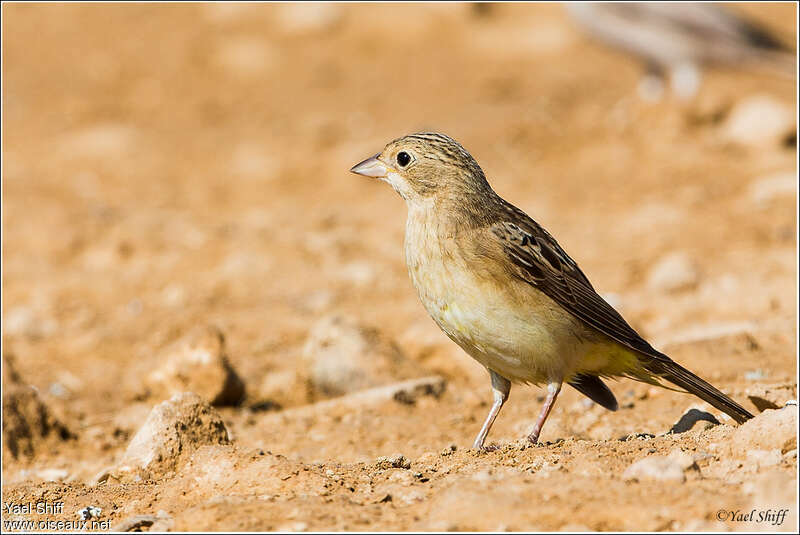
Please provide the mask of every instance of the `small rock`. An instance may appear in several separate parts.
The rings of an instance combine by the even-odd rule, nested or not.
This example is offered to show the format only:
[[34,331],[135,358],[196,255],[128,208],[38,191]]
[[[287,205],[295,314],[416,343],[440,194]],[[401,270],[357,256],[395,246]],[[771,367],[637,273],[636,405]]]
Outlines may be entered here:
[[215,406],[234,405],[241,401],[244,396],[244,384],[231,366],[225,353],[225,343],[223,333],[215,327],[209,327],[194,332],[167,350],[164,357],[164,363],[147,377],[147,385],[158,397],[165,398],[183,392],[193,392],[201,396]]
[[626,469],[623,474],[623,480],[635,480],[668,481],[685,482],[685,478],[684,469],[679,462],[671,458],[660,456],[651,456],[635,462]]
[[451,444],[451,445],[443,449],[440,454],[442,456],[448,456],[455,452],[457,450],[457,446],[455,444]]
[[307,383],[304,377],[294,369],[285,369],[287,370],[274,371],[266,374],[257,389],[257,399],[262,400],[262,404],[271,403],[278,407],[287,407],[301,405],[309,402]]
[[397,453],[390,456],[379,457],[376,461],[376,468],[381,469],[396,468],[409,469],[412,463],[402,454]]
[[415,367],[403,354],[396,344],[382,335],[377,330],[360,325],[352,319],[341,316],[328,316],[317,322],[312,329],[303,350],[303,360],[307,367],[312,384],[325,395],[335,396],[391,382],[400,378],[417,375]]
[[697,469],[697,465],[693,456],[677,448],[670,452],[670,454],[666,457],[679,465],[681,469],[685,471],[691,469]]
[[95,506],[92,505],[82,508],[76,512],[77,516],[82,520],[90,520],[100,518],[102,515],[102,508]]
[[399,384],[392,397],[393,400],[402,404],[413,405],[420,398],[428,396],[438,399],[444,391],[446,387],[446,382],[441,378],[433,376],[427,381],[422,380],[407,382],[405,385]]
[[156,473],[165,473],[174,469],[183,455],[203,445],[225,445],[231,442],[229,433],[219,414],[195,393],[183,393],[155,406],[143,425],[132,439],[119,464],[119,472],[128,472],[138,469]]
[[745,98],[734,107],[723,127],[723,136],[728,140],[745,145],[777,145],[789,132],[793,131],[796,123],[796,117],[791,107],[769,96],[759,95]]
[[797,439],[795,431],[797,426],[797,415],[798,411],[796,406],[788,406],[779,410],[766,410],[737,428],[730,443],[734,453],[744,458],[750,450],[772,450],[776,449],[783,453],[797,448]]
[[798,193],[797,175],[792,172],[786,172],[767,176],[756,180],[751,183],[749,189],[749,193],[750,199],[757,204],[766,204],[778,197],[794,198]]
[[680,252],[674,252],[662,258],[651,268],[648,278],[647,283],[651,288],[662,291],[670,292],[676,292],[691,289],[697,286],[700,277],[698,270],[691,258],[686,253]]

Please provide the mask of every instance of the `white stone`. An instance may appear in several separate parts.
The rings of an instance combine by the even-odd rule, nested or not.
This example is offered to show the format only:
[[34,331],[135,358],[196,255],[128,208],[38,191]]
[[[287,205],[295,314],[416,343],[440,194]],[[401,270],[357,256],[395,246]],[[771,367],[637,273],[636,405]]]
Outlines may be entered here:
[[380,334],[377,330],[361,325],[352,318],[336,315],[325,317],[318,321],[311,330],[303,351],[303,359],[313,385],[324,393],[330,395],[339,395],[391,382],[409,376],[414,370],[413,364],[407,360],[395,343]]
[[652,481],[661,481],[684,482],[685,478],[684,469],[679,462],[671,458],[660,456],[650,456],[633,463],[623,472],[623,480]]
[[762,95],[756,95],[744,99],[735,106],[724,125],[723,135],[730,141],[746,145],[766,145],[778,143],[780,138],[791,132],[796,124],[796,116],[791,107],[770,96]]
[[690,289],[696,287],[700,277],[699,272],[695,264],[688,254],[681,252],[673,252],[661,258],[650,270],[647,282],[649,287],[660,291],[673,292]]
[[154,394],[163,398],[182,392],[194,392],[214,405],[234,405],[244,397],[244,384],[231,366],[225,353],[224,335],[216,327],[207,327],[195,331],[165,351],[162,365],[147,376],[147,388]]
[[227,428],[218,413],[197,395],[193,393],[183,393],[161,403],[153,408],[145,422],[130,442],[119,464],[119,471],[126,472],[138,469],[165,472],[174,468],[181,456],[203,445],[212,444],[230,444],[230,438]]

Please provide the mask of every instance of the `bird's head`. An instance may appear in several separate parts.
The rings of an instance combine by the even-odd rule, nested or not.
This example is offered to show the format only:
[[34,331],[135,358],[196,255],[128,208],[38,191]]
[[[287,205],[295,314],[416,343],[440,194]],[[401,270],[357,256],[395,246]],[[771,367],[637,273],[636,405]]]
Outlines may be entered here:
[[351,172],[365,176],[377,178],[388,183],[409,203],[420,201],[429,198],[439,198],[446,197],[455,199],[461,196],[475,194],[481,195],[491,190],[480,167],[471,155],[457,142],[444,134],[434,133],[420,133],[406,136],[395,140],[386,145],[383,151],[359,163],[352,168]]

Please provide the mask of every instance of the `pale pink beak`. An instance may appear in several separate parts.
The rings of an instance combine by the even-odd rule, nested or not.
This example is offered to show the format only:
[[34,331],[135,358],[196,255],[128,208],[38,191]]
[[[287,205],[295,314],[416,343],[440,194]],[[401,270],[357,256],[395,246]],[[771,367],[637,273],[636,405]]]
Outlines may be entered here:
[[363,176],[375,178],[386,178],[388,171],[387,167],[383,162],[378,159],[379,153],[353,166],[350,171]]

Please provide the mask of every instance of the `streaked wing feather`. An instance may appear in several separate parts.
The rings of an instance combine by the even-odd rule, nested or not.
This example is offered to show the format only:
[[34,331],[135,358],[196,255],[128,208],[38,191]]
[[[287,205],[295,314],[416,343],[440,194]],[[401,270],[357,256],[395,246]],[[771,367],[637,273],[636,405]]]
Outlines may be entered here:
[[[716,388],[655,349],[638,334],[593,288],[576,264],[547,232],[522,212],[508,205],[505,210],[514,216],[509,219],[497,222],[490,229],[502,242],[504,251],[514,267],[516,276],[537,288],[579,319],[627,347],[637,352],[645,369],[696,395],[741,423],[753,417],[748,411]],[[601,393],[597,384],[586,386],[579,383],[577,388],[589,396]]]
[[513,222],[503,221],[494,224],[490,230],[502,241],[504,251],[516,269],[516,275],[541,291],[582,321],[637,352],[656,358],[663,358],[662,354],[653,348],[623,319],[621,315],[596,292],[586,276],[549,233],[519,210],[510,207],[506,209],[513,212]]

